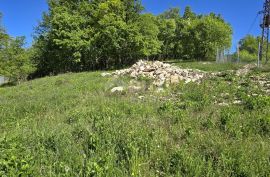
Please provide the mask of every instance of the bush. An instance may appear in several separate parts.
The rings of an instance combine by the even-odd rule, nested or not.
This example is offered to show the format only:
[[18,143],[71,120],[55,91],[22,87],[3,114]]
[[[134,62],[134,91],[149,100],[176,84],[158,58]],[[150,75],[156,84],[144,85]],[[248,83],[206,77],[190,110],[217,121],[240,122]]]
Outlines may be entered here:
[[253,62],[257,60],[257,56],[253,54],[251,54],[247,51],[246,50],[242,50],[241,52],[240,50],[240,61],[243,62]]

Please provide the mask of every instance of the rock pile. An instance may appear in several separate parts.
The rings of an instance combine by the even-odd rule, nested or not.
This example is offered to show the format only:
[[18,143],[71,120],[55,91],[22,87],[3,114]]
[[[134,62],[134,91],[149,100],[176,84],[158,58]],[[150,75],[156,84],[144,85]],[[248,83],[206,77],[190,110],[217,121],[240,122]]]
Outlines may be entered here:
[[160,87],[166,84],[176,84],[180,82],[180,81],[184,81],[185,83],[194,82],[199,82],[205,77],[206,73],[202,71],[189,69],[184,69],[167,64],[162,62],[156,61],[155,62],[143,61],[141,60],[136,63],[131,67],[127,69],[119,70],[115,71],[112,75],[121,76],[129,76],[136,79],[143,77],[144,78],[149,78],[154,80],[153,84],[156,86]]

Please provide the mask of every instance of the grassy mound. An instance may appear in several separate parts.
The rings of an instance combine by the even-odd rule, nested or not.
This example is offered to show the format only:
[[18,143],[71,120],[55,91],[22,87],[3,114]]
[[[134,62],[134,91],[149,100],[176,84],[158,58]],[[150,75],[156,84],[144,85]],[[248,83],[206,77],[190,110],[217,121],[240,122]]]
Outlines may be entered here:
[[[164,93],[157,93],[153,90],[142,90],[137,93],[127,91],[113,95],[109,90],[114,86],[127,84],[130,78],[114,79],[101,77],[99,72],[90,73],[68,74],[31,81],[14,87],[0,88],[0,176],[127,176],[270,176],[270,97],[264,93],[258,85],[245,78],[239,78],[229,74],[219,78],[206,79],[201,85],[192,83],[188,84],[181,83],[173,87],[165,89]],[[241,100],[241,104],[234,104],[235,99]],[[147,85],[148,80],[142,81]]]

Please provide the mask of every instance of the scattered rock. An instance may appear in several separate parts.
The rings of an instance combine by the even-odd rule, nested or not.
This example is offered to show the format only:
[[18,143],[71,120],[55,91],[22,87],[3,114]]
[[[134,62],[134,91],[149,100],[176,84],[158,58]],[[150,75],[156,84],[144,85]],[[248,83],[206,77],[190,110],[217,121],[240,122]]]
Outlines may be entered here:
[[217,104],[220,106],[229,106],[229,104],[224,102]]
[[252,64],[248,64],[246,65],[242,68],[236,71],[236,75],[239,76],[244,76],[248,74],[251,70],[252,69],[256,67],[256,65]]
[[156,90],[157,93],[161,93],[164,92],[164,89],[160,87]]
[[139,86],[137,86],[131,85],[133,86],[129,86],[128,89],[130,92],[137,92],[141,90],[143,88]]
[[124,91],[124,87],[120,87],[122,86],[118,87],[115,87],[111,89],[111,92],[114,93],[119,92],[123,92]]
[[144,96],[140,96],[137,98],[141,99],[144,99]]
[[270,81],[269,77],[265,76],[266,75],[263,75],[259,76],[251,76],[250,79],[259,86],[260,86],[263,91],[267,94],[270,95]]
[[221,93],[221,97],[227,99],[229,98],[230,94],[228,93]]
[[200,64],[206,65],[211,64],[211,62],[203,62]]
[[242,104],[242,101],[240,100],[236,100],[232,103],[234,104],[238,104],[236,105]]

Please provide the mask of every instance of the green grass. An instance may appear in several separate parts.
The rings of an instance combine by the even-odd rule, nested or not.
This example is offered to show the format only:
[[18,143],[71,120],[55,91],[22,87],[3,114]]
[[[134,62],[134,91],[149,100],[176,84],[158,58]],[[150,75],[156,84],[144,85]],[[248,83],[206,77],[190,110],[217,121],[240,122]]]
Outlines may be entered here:
[[[247,78],[238,78],[230,74],[224,77],[208,79],[201,84],[181,84],[166,89],[164,93],[157,93],[152,90],[144,90],[138,93],[126,92],[119,94],[110,94],[110,89],[115,86],[128,84],[129,78],[115,79],[101,77],[99,72],[91,73],[68,74],[44,78],[28,82],[12,87],[0,88],[0,176],[134,176],[245,176],[270,176],[270,100],[269,95],[264,94],[259,87]],[[235,98],[243,100],[241,105],[230,104],[226,106],[221,106],[216,103],[222,102],[231,103]],[[214,66],[210,69],[206,66],[205,70],[216,70]],[[194,68],[201,65],[193,63]],[[247,96],[253,93],[259,96]],[[142,81],[146,86],[149,81]],[[266,77],[270,78],[269,72]],[[138,98],[144,96],[143,100]]]
[[231,63],[223,63],[209,62],[205,62],[187,61],[177,61],[173,60],[173,61],[168,62],[171,63],[174,65],[184,68],[198,69],[204,71],[215,72],[231,70],[236,70],[243,66],[243,64]]

